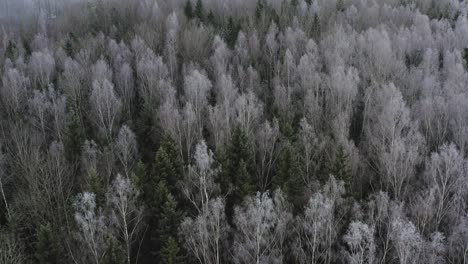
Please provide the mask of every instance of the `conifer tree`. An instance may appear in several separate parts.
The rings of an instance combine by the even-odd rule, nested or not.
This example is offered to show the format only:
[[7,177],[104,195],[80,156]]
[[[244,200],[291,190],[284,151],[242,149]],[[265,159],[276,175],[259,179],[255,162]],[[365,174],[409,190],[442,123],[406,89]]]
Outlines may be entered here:
[[171,193],[177,193],[177,183],[182,179],[183,175],[183,164],[180,158],[178,150],[175,143],[170,136],[166,136],[163,141],[160,147],[155,156],[154,162],[152,168],[152,179],[157,180],[164,180]]
[[202,0],[197,0],[197,2],[195,8],[195,15],[199,20],[203,22],[204,18],[204,9],[203,5]]
[[10,40],[8,41],[8,45],[5,52],[5,57],[13,61],[15,60],[18,54],[17,48],[15,43]]
[[50,224],[46,225],[41,225],[37,234],[37,240],[35,244],[35,257],[36,263],[41,264],[48,264],[57,263],[58,259],[58,245],[54,242],[56,242],[56,237],[55,239]]
[[179,246],[177,240],[170,236],[161,250],[160,257],[160,263],[165,264],[179,264],[186,263],[183,256],[182,256],[180,247]]
[[254,160],[252,151],[247,134],[238,125],[234,130],[224,158],[225,158],[222,174],[229,180],[233,187],[237,187],[233,192],[232,196],[234,204],[239,204],[246,195],[249,195],[255,192],[254,171]]
[[184,8],[184,13],[186,17],[190,20],[194,17],[193,9],[192,4],[190,0],[187,0],[186,4]]
[[67,123],[65,143],[66,158],[70,161],[74,161],[78,159],[81,155],[81,148],[86,138],[85,136],[85,132],[81,125],[79,117],[74,110],[70,114],[69,119]]
[[334,176],[339,180],[343,181],[345,185],[345,189],[347,193],[351,193],[350,187],[351,183],[351,172],[349,166],[348,155],[346,154],[342,145],[339,145],[335,153],[335,156],[330,165],[328,169],[329,174],[333,175]]
[[105,201],[105,193],[106,193],[104,184],[103,179],[99,176],[97,172],[93,170],[90,174],[88,180],[88,191],[95,194],[96,203],[97,207],[100,207],[104,205]]
[[167,193],[166,200],[164,204],[161,209],[161,214],[159,222],[158,232],[161,248],[159,255],[160,261],[163,263],[181,263],[183,260],[183,256],[181,255],[179,243],[177,239],[178,235],[178,230],[182,217],[181,213],[177,207],[177,203],[173,196],[169,193]]
[[301,180],[302,173],[300,159],[297,150],[291,142],[287,142],[283,150],[280,154],[277,161],[276,173],[273,177],[272,181],[275,188],[279,187],[287,196],[290,202],[295,205],[299,205],[299,199],[303,192],[303,183]]

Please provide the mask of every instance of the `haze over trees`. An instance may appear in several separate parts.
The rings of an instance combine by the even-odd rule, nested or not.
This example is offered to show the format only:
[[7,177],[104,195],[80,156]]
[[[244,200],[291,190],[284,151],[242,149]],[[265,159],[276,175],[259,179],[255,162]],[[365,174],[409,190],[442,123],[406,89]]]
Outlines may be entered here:
[[22,1],[0,0],[0,264],[45,263],[104,264],[162,263],[245,264],[255,263],[452,264],[468,262],[468,3],[457,0],[125,0],[64,1],[42,0]]

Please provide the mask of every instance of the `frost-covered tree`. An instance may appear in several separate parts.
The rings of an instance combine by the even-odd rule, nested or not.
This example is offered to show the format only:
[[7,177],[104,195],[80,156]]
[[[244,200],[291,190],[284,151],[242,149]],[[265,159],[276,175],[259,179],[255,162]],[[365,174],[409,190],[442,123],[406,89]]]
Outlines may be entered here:
[[366,224],[358,221],[359,222],[352,222],[349,227],[348,231],[344,237],[344,241],[346,242],[349,248],[349,253],[346,254],[347,260],[348,262],[353,264],[368,263],[374,263],[375,259],[375,251],[374,232],[374,228],[370,227]]
[[115,128],[118,124],[120,117],[121,112],[122,104],[120,100],[116,95],[114,90],[114,86],[111,82],[104,78],[101,82],[97,80],[93,81],[93,89],[90,97],[90,101],[92,110],[92,117],[95,121],[97,129],[105,140],[110,141],[113,137],[114,132]]
[[127,264],[131,264],[132,254],[132,248],[133,244],[136,240],[142,225],[143,217],[143,208],[138,203],[138,197],[139,193],[130,178],[125,178],[118,174],[112,185],[107,197],[107,202],[111,210],[111,226],[115,226],[117,230],[115,235],[123,241],[126,253]]
[[195,115],[196,133],[201,135],[203,128],[204,123],[202,118],[205,112],[208,101],[208,94],[212,86],[211,82],[205,75],[205,74],[197,70],[194,70],[186,76],[184,81],[185,85],[185,95],[187,99],[187,102],[191,103]]
[[208,148],[204,140],[196,145],[194,157],[194,164],[190,166],[187,176],[182,183],[182,191],[191,204],[200,212],[204,211],[209,202],[214,196],[218,189],[215,179],[217,172],[214,166],[214,162],[213,153]]
[[25,102],[28,97],[28,91],[29,79],[25,76],[19,70],[15,69],[8,69],[4,74],[2,80],[2,84],[0,92],[2,100],[3,106],[6,112],[12,118],[23,111],[25,106]]
[[466,181],[467,167],[466,162],[453,144],[442,146],[439,153],[433,153],[426,163],[426,176],[432,192],[434,192],[434,219],[436,227],[437,228],[441,227],[442,221],[453,215],[457,216],[465,210],[464,202]]
[[225,243],[228,236],[228,232],[229,228],[224,211],[225,207],[224,200],[221,198],[214,198],[208,202],[195,218],[188,217],[181,223],[180,230],[180,234],[184,241],[185,248],[194,256],[199,263],[219,264],[223,263],[224,255],[227,249]]
[[105,242],[109,232],[109,229],[106,217],[103,214],[102,209],[96,206],[95,194],[86,192],[79,195],[75,202],[75,220],[79,229],[78,239],[83,243],[84,250],[89,257],[84,257],[84,261],[88,261],[97,264],[101,263],[106,253],[106,247]]
[[23,264],[26,260],[25,256],[23,252],[23,248],[17,238],[12,234],[5,230],[0,230],[0,239],[2,242],[0,245],[0,263],[17,264]]
[[246,199],[243,206],[235,208],[234,219],[234,223],[238,231],[234,239],[234,244],[233,251],[235,263],[267,263],[282,262],[286,253],[283,245],[285,241],[287,233],[287,229],[292,219],[292,216],[281,192],[282,191],[276,191],[273,199],[268,192],[264,193],[257,193],[257,195]]
[[369,152],[374,155],[375,169],[380,175],[380,179],[382,186],[390,190],[396,199],[402,199],[405,192],[406,186],[415,174],[415,166],[420,162],[424,140],[418,130],[418,126],[417,122],[411,120],[409,109],[407,108],[400,92],[393,84],[382,86],[376,94],[371,109],[373,115],[369,121],[368,128]]

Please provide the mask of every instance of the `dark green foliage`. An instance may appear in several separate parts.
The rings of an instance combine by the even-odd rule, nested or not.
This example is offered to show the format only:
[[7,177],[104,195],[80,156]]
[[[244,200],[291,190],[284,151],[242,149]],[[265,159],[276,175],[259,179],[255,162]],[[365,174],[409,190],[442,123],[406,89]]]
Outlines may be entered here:
[[197,2],[195,8],[195,15],[199,20],[203,22],[204,20],[204,9],[203,5],[202,0],[197,0]]
[[72,32],[70,32],[66,41],[65,46],[64,48],[67,55],[67,56],[72,57],[75,52],[77,40],[75,36]]
[[190,20],[191,19],[193,19],[194,15],[192,4],[190,0],[187,0],[187,1],[184,8],[184,13],[186,17]]
[[182,179],[183,175],[183,163],[180,157],[180,154],[176,144],[170,136],[165,136],[165,137],[160,147],[155,156],[154,162],[152,168],[152,177],[157,180],[164,180],[168,185],[169,190],[173,193],[177,193],[177,183]]
[[[251,194],[255,191],[254,171],[254,158],[247,134],[239,127],[236,127],[233,132],[231,139],[226,151],[222,168],[223,168],[222,176],[229,181],[230,185],[236,187],[232,195],[232,201],[236,204],[240,204],[245,196]],[[225,184],[224,188],[227,192],[227,187]]]
[[145,243],[152,256],[156,257],[160,255],[159,251],[171,236],[177,238],[177,229],[181,219],[181,214],[177,208],[177,202],[171,192],[179,194],[177,187],[177,183],[183,175],[183,168],[179,153],[174,142],[170,137],[166,137],[155,156],[154,162],[152,168],[151,173],[147,173],[143,162],[138,162],[136,169],[136,182],[140,192],[140,197],[144,203],[146,208],[148,229],[145,238]]
[[8,45],[5,52],[5,57],[9,59],[13,62],[14,62],[18,55],[18,51],[15,43],[10,40],[8,41]]
[[345,8],[343,0],[337,0],[336,7],[337,11],[342,12],[346,11],[345,10]]
[[51,227],[50,224],[40,225],[37,235],[37,240],[35,244],[35,263],[42,264],[47,264],[58,263],[58,257],[59,259],[57,240]]
[[105,197],[106,191],[104,188],[104,183],[102,177],[101,177],[94,171],[92,171],[90,176],[89,174],[88,179],[88,185],[87,187],[88,191],[94,193],[96,198],[96,203],[97,207],[101,207],[104,206],[105,202]]
[[[438,53],[439,69],[439,70],[443,68],[444,66],[444,56],[443,51],[439,51]],[[465,48],[464,50],[464,54],[465,66],[468,70],[468,48]]]
[[315,13],[313,18],[312,27],[312,35],[316,40],[319,39],[320,35],[320,30],[321,26],[320,24],[320,20],[317,14],[318,13]]
[[103,264],[122,264],[126,263],[126,256],[125,251],[117,240],[111,237],[109,237],[106,242],[106,252],[102,261]]
[[151,162],[154,157],[154,152],[158,147],[159,134],[160,130],[156,122],[155,117],[155,111],[154,107],[151,102],[147,102],[142,98],[137,95],[137,103],[136,101],[137,110],[136,108],[137,116],[135,124],[135,133],[137,137],[138,145],[140,148],[139,152],[142,156],[143,161],[147,162]]
[[264,0],[258,0],[257,3],[255,11],[256,18],[258,21],[261,17],[263,13],[265,8],[265,4]]
[[166,200],[163,205],[161,209],[161,217],[159,221],[159,236],[162,241],[167,241],[171,237],[177,237],[177,231],[179,223],[181,222],[182,214],[177,208],[177,203],[173,196],[169,192],[165,198]]
[[217,26],[216,22],[215,17],[212,10],[211,9],[207,16],[207,24],[209,25],[213,25],[211,26],[217,27]]
[[[465,48],[464,50],[464,54],[465,66],[467,70],[468,68],[468,48]],[[440,51],[439,55],[440,53],[439,57],[439,61],[441,61],[441,64],[442,66],[439,67],[442,68],[443,66],[443,54]]]
[[23,46],[25,50],[25,54],[28,58],[31,55],[32,51],[30,44],[30,42],[25,39],[23,39]]
[[345,188],[348,193],[350,193],[350,189],[352,182],[352,177],[351,172],[349,166],[349,159],[348,154],[346,154],[344,149],[343,146],[339,145],[336,150],[334,159],[332,161],[328,169],[329,174],[330,174],[336,177],[336,179],[343,181],[345,184]]
[[160,255],[160,263],[165,264],[179,264],[186,263],[183,256],[181,252],[181,250],[177,242],[173,237],[169,237],[161,250]]
[[241,27],[240,22],[236,22],[232,17],[229,17],[229,18],[225,34],[225,39],[228,46],[232,49],[233,49],[237,40],[238,34],[241,29]]
[[65,144],[66,158],[70,161],[75,161],[79,159],[81,155],[81,150],[83,143],[85,140],[85,132],[82,126],[79,118],[77,114],[73,111],[69,114],[69,118],[67,121],[66,133]]
[[299,205],[300,201],[299,200],[302,195],[304,185],[302,181],[302,177],[303,173],[301,169],[301,164],[297,149],[290,143],[288,141],[278,157],[276,169],[276,173],[273,177],[272,181],[275,188],[280,188],[287,196],[290,202],[295,205]]

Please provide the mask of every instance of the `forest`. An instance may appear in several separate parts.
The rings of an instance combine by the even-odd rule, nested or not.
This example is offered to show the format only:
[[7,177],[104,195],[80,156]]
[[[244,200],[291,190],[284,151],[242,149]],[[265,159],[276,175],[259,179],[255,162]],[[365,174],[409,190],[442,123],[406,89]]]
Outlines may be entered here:
[[180,264],[184,263],[217,264],[464,264],[468,261],[468,3],[463,0],[19,0],[0,0],[0,264]]

